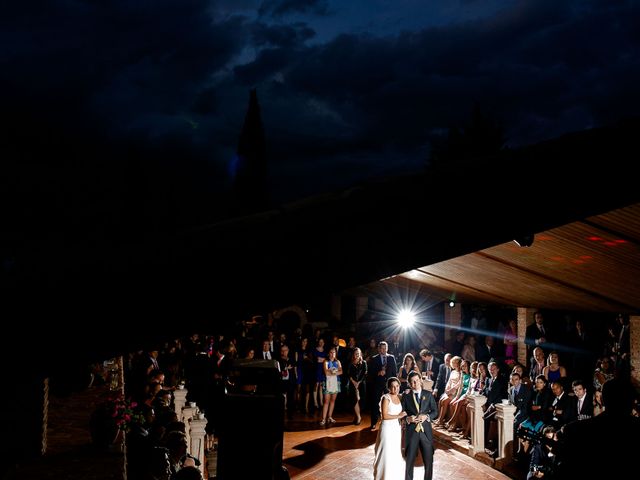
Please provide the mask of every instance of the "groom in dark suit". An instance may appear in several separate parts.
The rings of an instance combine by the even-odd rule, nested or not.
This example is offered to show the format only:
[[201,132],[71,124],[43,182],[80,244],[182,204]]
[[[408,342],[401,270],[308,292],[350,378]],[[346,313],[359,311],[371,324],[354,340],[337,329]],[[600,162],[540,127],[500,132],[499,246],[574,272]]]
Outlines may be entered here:
[[405,480],[412,480],[416,455],[420,448],[425,470],[424,480],[431,480],[433,475],[433,438],[431,422],[438,416],[438,406],[431,392],[422,389],[422,383],[420,375],[416,372],[411,372],[408,377],[408,381],[411,391],[401,396],[402,408],[408,415],[404,418],[407,423],[405,431],[405,449],[406,463]]

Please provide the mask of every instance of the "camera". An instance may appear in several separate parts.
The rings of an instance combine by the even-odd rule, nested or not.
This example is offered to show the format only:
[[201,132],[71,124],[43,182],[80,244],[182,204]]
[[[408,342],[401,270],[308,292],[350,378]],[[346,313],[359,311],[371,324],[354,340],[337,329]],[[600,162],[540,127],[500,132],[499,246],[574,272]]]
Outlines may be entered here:
[[539,472],[544,474],[548,473],[548,469],[546,466],[542,465],[533,465],[532,468],[533,472]]

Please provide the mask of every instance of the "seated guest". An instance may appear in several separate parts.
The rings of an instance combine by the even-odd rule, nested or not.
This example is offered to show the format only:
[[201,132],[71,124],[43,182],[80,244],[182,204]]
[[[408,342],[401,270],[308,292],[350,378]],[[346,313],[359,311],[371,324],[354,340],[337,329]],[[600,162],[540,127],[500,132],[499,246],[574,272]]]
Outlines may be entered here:
[[532,394],[530,387],[522,383],[520,374],[513,372],[510,377],[510,382],[511,386],[509,390],[509,399],[510,403],[517,407],[514,418],[514,425],[515,429],[527,418],[529,417],[529,406]]
[[576,380],[572,382],[572,388],[575,396],[577,420],[584,420],[592,417],[593,415],[594,405],[592,395],[588,391],[583,381],[581,380]]
[[531,404],[529,407],[529,417],[521,423],[518,432],[518,436],[519,444],[517,454],[527,455],[531,446],[531,439],[536,438],[541,431],[545,424],[551,423],[551,404],[553,400],[553,395],[548,386],[546,377],[541,374],[535,380],[534,388],[531,399]]
[[574,399],[565,394],[563,386],[559,380],[551,384],[552,391],[555,397],[550,408],[552,425],[558,429],[568,423],[577,419],[577,416],[574,403]]

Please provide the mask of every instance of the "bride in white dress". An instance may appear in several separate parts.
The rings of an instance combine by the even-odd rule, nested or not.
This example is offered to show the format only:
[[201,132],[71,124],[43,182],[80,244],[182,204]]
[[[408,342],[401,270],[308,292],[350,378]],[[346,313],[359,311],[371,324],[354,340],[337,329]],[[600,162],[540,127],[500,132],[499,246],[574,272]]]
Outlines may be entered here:
[[389,393],[382,396],[380,402],[381,424],[378,434],[375,447],[374,474],[374,480],[389,480],[403,478],[405,473],[405,461],[401,453],[402,432],[399,420],[406,416],[406,412],[402,411],[401,401],[398,395],[400,387],[400,381],[395,377],[390,377],[387,382],[387,386]]

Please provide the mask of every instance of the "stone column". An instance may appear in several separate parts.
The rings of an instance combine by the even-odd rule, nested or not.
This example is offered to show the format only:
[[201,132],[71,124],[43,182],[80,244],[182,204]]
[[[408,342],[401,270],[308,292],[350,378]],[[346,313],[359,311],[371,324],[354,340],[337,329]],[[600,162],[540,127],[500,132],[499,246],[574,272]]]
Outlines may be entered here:
[[527,352],[527,347],[525,341],[526,327],[534,322],[533,315],[536,310],[531,308],[517,307],[517,321],[518,343],[518,353],[517,358],[520,363],[526,367],[528,367],[529,360]]
[[501,460],[506,463],[510,462],[513,456],[514,424],[514,418],[516,407],[511,404],[496,404],[496,418],[498,422],[498,460]]
[[355,317],[357,323],[363,318],[364,314],[368,311],[369,307],[369,301],[368,297],[364,296],[356,296]]
[[188,449],[190,452],[191,442],[191,438],[189,426],[190,421],[194,418],[198,410],[197,406],[189,407],[191,406],[187,406],[182,409],[182,420],[185,424],[187,426],[186,430],[188,445]]
[[205,452],[205,438],[206,434],[205,429],[207,422],[206,418],[192,418],[190,422],[190,453],[200,461],[200,469],[204,477],[206,463]]
[[174,392],[174,408],[177,415],[179,421],[183,421],[183,415],[182,411],[186,404],[186,397],[189,390],[182,388],[184,389],[177,388]]
[[459,303],[455,303],[454,307],[449,307],[447,302],[444,307],[444,327],[445,335],[443,340],[446,351],[451,351],[450,347],[454,339],[454,332],[460,328],[462,323],[462,305]]
[[468,404],[469,411],[471,418],[471,443],[469,449],[469,455],[474,456],[478,453],[484,452],[485,445],[484,444],[484,428],[483,411],[482,406],[486,403],[487,399],[485,396],[479,395],[472,395]]
[[341,319],[342,300],[340,295],[333,294],[331,297],[331,316],[336,319]]
[[631,375],[632,383],[637,390],[640,383],[640,315],[631,315],[629,318],[630,326],[629,324],[630,332],[630,358],[632,370]]
[[217,478],[217,462],[218,458],[217,449],[217,444],[214,444],[214,447],[209,450],[206,455],[207,464],[207,468],[208,478]]

